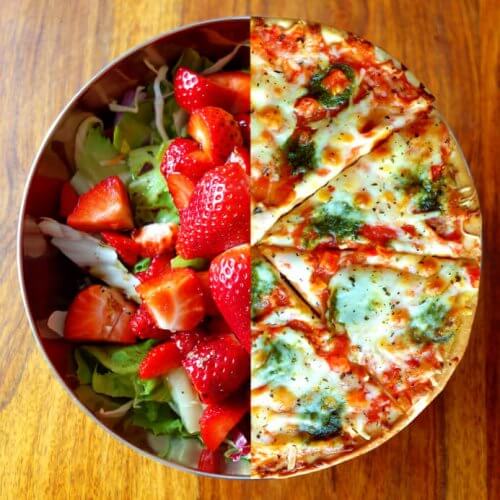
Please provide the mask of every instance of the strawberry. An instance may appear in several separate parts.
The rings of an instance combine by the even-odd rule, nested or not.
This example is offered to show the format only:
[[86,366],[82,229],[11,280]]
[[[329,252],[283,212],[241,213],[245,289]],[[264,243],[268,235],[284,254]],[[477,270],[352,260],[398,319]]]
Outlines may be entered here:
[[198,469],[201,471],[211,473],[216,473],[220,472],[223,464],[222,460],[222,456],[220,450],[212,451],[205,448],[201,451],[198,463]]
[[136,263],[140,254],[140,247],[134,240],[129,237],[116,232],[108,231],[104,231],[100,234],[106,243],[114,248],[119,256],[125,264],[132,266]]
[[211,81],[222,87],[232,90],[234,92],[234,96],[229,107],[227,109],[233,114],[250,112],[250,74],[242,71],[228,71],[226,72],[217,72],[206,77]]
[[188,132],[200,145],[202,150],[213,164],[219,165],[224,163],[235,146],[242,145],[242,136],[238,125],[230,113],[218,107],[208,106],[196,110],[191,115],[187,127]]
[[59,216],[66,218],[73,211],[77,204],[78,200],[78,194],[72,186],[68,180],[63,184],[60,196],[59,205]]
[[240,168],[230,164],[217,167],[208,172],[197,184],[188,205],[180,214],[181,221],[177,244],[177,252],[184,258],[189,259],[197,257],[205,257],[209,258],[233,246],[249,241],[250,233],[250,206],[249,183],[248,177]]
[[150,339],[150,338],[163,340],[169,337],[169,331],[159,329],[156,325],[151,315],[143,304],[141,304],[132,316],[130,320],[129,327],[136,337],[143,339]]
[[202,286],[203,293],[205,301],[206,314],[209,316],[214,316],[219,315],[219,310],[216,305],[213,299],[210,287],[209,276],[209,271],[198,271],[197,274],[198,277]]
[[242,113],[234,116],[234,118],[239,125],[243,140],[245,145],[248,147],[250,146],[250,117],[249,113]]
[[201,150],[197,142],[192,139],[178,137],[174,139],[169,145],[163,156],[160,169],[166,179],[169,175],[175,172],[183,174],[195,183],[209,170],[215,166],[210,160],[205,152]]
[[201,285],[195,272],[187,268],[171,270],[138,285],[137,289],[144,302],[146,308],[159,328],[172,331],[187,330],[194,328],[202,321],[205,315],[205,302]]
[[156,255],[173,252],[177,238],[178,228],[177,224],[173,223],[151,223],[134,230],[132,233],[132,238],[139,250],[140,255],[144,257],[153,257]]
[[222,402],[210,405],[205,408],[200,419],[200,434],[203,441],[209,450],[214,451],[221,445],[231,431],[249,410],[249,400],[247,395],[243,396],[234,397]]
[[190,178],[180,173],[175,172],[170,174],[169,174],[166,180],[169,191],[172,196],[173,201],[179,212],[186,208],[190,200],[192,194],[196,186]]
[[183,358],[206,336],[202,331],[194,330],[189,331],[177,332],[171,335],[172,342],[173,340],[177,348],[181,354]]
[[243,170],[250,176],[250,156],[248,151],[245,147],[241,146],[235,146],[235,147],[227,159],[226,163],[231,163],[240,165]]
[[131,343],[135,342],[135,336],[129,327],[130,316],[135,312],[135,305],[128,301],[115,289],[100,285],[91,285],[80,292],[75,298],[69,308],[64,327],[64,335],[66,339],[77,341]]
[[141,282],[145,282],[162,274],[170,269],[170,256],[164,255],[156,255],[151,261],[149,267],[145,271],[137,272],[136,276]]
[[67,218],[67,223],[72,227],[81,231],[96,232],[108,230],[131,230],[134,226],[133,219],[126,187],[118,176],[110,176],[99,183],[90,190],[79,197],[78,202],[75,208]]
[[192,112],[200,108],[207,106],[217,106],[228,110],[235,98],[235,94],[231,89],[223,87],[203,76],[185,67],[180,66],[177,71],[174,78],[174,91],[175,99],[180,106],[189,112]]
[[149,379],[158,377],[164,375],[173,369],[181,366],[182,357],[174,342],[169,341],[153,347],[146,355],[143,359],[139,367],[138,374],[141,379]]
[[209,274],[210,289],[215,302],[226,321],[247,351],[250,352],[250,299],[251,277],[250,248],[248,244],[244,244],[225,251],[214,259],[210,265]]
[[208,403],[216,403],[221,401],[239,388],[249,378],[250,362],[248,354],[235,337],[230,334],[220,334],[213,336],[208,336],[197,344],[187,355],[183,361],[183,365],[191,379],[203,402]]

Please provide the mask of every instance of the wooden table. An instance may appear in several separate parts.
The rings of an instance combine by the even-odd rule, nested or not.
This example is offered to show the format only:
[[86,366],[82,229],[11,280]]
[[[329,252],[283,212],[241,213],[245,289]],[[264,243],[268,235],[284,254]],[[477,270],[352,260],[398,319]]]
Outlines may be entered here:
[[[499,220],[498,127],[499,97],[495,79],[499,39],[496,34],[500,21],[495,1],[457,0],[395,0],[307,2],[210,0],[206,2],[158,0],[0,0],[0,94],[2,107],[0,133],[2,184],[0,207],[3,234],[0,243],[0,301],[2,305],[0,340],[0,498],[219,499],[261,498],[310,500],[316,498],[367,499],[417,498],[482,499],[498,490],[498,468],[499,420],[497,354],[500,314],[500,251]],[[284,481],[244,482],[211,480],[177,472],[139,456],[116,442],[73,405],[65,392],[53,378],[33,343],[18,292],[15,259],[16,219],[25,177],[45,132],[64,104],[94,72],[119,53],[158,33],[199,19],[245,13],[310,18],[361,34],[405,62],[436,95],[438,106],[454,129],[470,163],[479,190],[485,224],[484,269],[479,310],[468,351],[445,391],[411,426],[382,447],[364,457],[323,472]]]

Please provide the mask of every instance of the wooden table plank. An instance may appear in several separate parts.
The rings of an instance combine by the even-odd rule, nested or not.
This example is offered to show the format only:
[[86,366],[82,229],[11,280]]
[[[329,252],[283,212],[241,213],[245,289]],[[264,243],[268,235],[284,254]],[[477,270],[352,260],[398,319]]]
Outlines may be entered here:
[[[1,169],[4,181],[0,201],[2,228],[0,274],[0,302],[3,306],[0,335],[0,498],[167,498],[171,499],[268,498],[278,499],[355,498],[486,498],[488,492],[498,491],[498,364],[497,335],[500,320],[499,295],[500,270],[496,262],[500,238],[495,232],[500,193],[495,161],[499,153],[496,126],[499,108],[498,83],[498,9],[495,0],[430,0],[421,3],[414,0],[316,1],[290,3],[285,9],[283,1],[248,1],[210,0],[204,2],[158,1],[1,0],[0,5],[0,93],[4,117],[0,131]],[[139,456],[119,444],[80,412],[53,378],[33,345],[19,296],[14,261],[17,211],[26,173],[47,128],[67,100],[97,69],[124,50],[162,31],[199,19],[248,13],[309,18],[358,33],[400,58],[436,94],[438,106],[454,129],[473,171],[480,194],[485,221],[485,259],[480,306],[468,351],[443,394],[411,426],[382,447],[364,457],[323,472],[284,481],[243,482],[203,479],[169,469]]]

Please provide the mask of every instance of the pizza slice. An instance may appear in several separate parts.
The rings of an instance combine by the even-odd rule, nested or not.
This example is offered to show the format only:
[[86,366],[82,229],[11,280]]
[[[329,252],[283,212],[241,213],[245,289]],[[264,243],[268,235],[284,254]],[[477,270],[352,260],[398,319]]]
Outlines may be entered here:
[[362,448],[373,447],[397,431],[403,412],[368,373],[366,369],[349,360],[350,345],[346,334],[332,335],[326,327],[281,278],[271,264],[261,256],[254,252],[252,264],[253,295],[252,300],[252,366],[251,389],[252,443],[252,474],[256,476],[276,476],[290,474],[303,470],[330,465],[350,458]]
[[263,243],[309,250],[322,246],[344,249],[356,249],[377,245],[400,252],[452,257],[479,257],[481,251],[480,230],[481,224],[477,196],[468,171],[456,142],[436,112],[432,112],[397,132],[367,155],[348,168],[279,221],[265,237]]
[[268,247],[260,248],[262,252],[326,321],[335,335],[346,334],[351,346],[348,360],[366,367],[401,407],[417,413],[428,404],[430,395],[435,396],[445,383],[464,351],[470,331],[477,300],[479,269],[477,261],[462,259],[455,260],[406,254],[395,254],[387,251],[351,252],[319,249],[313,252],[300,252],[295,250]]
[[277,219],[328,182],[346,167],[371,150],[394,131],[401,128],[429,110],[433,99],[411,73],[380,49],[353,35],[315,24],[254,18],[251,25],[251,98],[252,104],[251,127],[252,161],[252,242],[258,241]]

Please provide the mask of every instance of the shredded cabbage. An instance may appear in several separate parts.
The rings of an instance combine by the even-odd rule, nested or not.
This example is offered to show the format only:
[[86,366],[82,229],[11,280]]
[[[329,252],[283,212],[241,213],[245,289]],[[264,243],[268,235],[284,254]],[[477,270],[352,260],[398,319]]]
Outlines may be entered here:
[[130,273],[120,261],[115,250],[94,237],[48,218],[43,218],[39,225],[40,230],[46,235],[51,237],[51,243],[73,262],[104,282],[123,291],[131,299],[141,302],[135,288],[140,282],[134,275]]
[[219,71],[225,67],[236,55],[240,47],[246,46],[246,42],[236,45],[232,51],[218,60],[212,65],[201,72],[204,75],[208,75]]
[[133,105],[129,106],[122,104],[118,104],[116,100],[113,100],[109,105],[109,109],[114,112],[128,112],[136,114],[139,110],[139,102],[144,99],[146,95],[144,91],[146,87],[138,86],[135,91],[133,101]]

